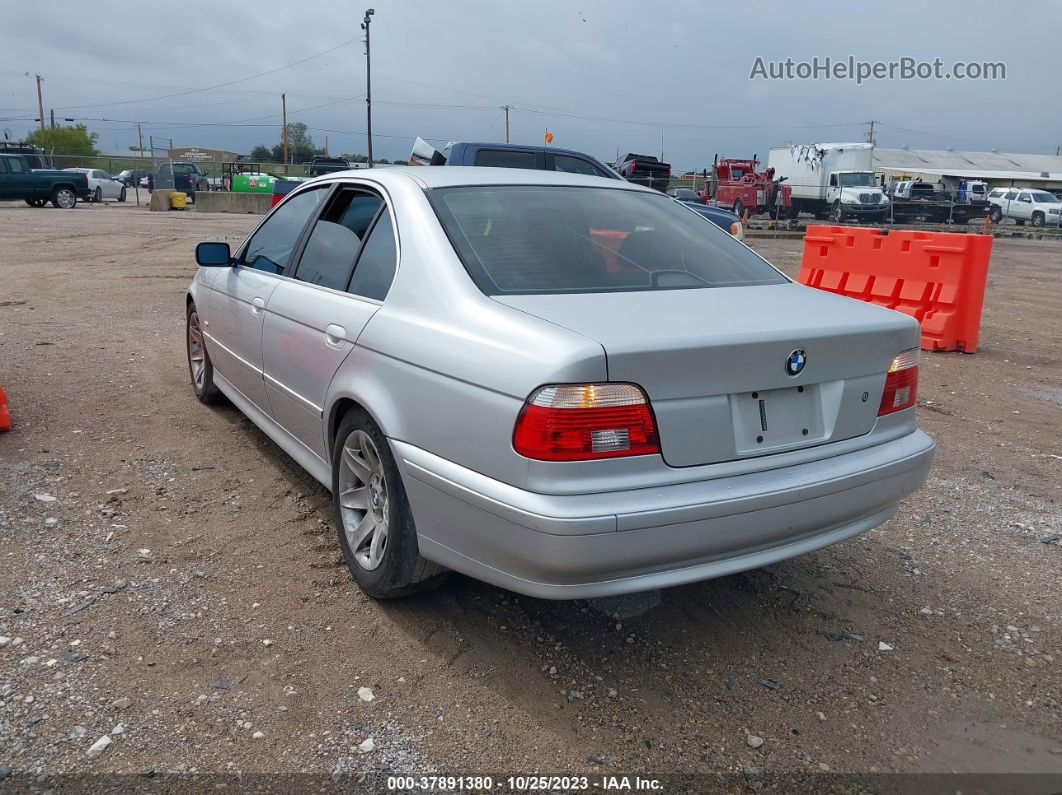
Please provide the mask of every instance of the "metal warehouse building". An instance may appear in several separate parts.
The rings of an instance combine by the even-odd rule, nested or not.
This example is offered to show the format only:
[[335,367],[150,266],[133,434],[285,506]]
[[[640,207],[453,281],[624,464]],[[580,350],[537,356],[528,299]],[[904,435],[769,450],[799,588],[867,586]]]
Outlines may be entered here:
[[955,191],[959,180],[964,178],[984,180],[992,187],[1023,187],[1044,189],[1062,196],[1062,156],[1052,155],[956,151],[950,150],[890,149],[874,148],[874,169],[885,182],[896,179],[920,179],[931,182],[942,182],[948,190]]

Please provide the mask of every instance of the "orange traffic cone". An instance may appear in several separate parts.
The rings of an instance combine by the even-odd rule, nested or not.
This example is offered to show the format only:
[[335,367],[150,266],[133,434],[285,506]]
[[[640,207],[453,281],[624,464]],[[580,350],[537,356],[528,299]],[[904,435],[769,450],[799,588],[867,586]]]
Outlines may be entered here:
[[11,429],[12,423],[10,414],[8,408],[8,398],[2,386],[0,386],[0,431],[7,431]]

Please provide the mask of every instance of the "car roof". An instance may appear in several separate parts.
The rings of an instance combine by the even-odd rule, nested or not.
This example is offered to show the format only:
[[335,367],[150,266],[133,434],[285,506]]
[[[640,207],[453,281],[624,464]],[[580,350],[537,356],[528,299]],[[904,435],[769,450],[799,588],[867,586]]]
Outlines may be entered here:
[[572,155],[587,158],[599,162],[597,158],[584,152],[551,146],[545,147],[534,145],[460,141],[451,143],[450,148],[454,148],[459,146],[508,151],[541,151],[552,154]]
[[346,178],[355,178],[374,181],[385,187],[415,182],[423,189],[465,186],[500,185],[529,185],[591,187],[633,190],[663,195],[649,188],[620,180],[572,173],[530,169],[465,166],[400,166],[368,169],[354,169],[335,172],[317,178],[310,182],[327,181]]

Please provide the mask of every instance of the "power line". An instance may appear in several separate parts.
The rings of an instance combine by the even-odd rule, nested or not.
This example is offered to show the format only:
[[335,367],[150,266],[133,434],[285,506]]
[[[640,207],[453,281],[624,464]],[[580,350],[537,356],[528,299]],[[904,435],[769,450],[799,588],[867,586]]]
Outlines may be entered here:
[[296,66],[327,54],[355,42],[357,39],[350,39],[332,47],[285,65],[246,77],[209,86],[163,95],[157,97],[133,99],[110,103],[103,103],[69,106],[62,106],[66,110],[83,109],[101,107],[110,107],[154,101],[219,89],[275,73]]

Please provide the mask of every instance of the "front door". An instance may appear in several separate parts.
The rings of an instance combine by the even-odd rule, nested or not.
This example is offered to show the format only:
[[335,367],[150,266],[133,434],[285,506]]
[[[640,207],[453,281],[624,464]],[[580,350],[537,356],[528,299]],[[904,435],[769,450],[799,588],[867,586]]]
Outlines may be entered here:
[[252,235],[234,267],[220,273],[212,282],[205,333],[210,357],[218,374],[245,398],[265,413],[269,412],[263,378],[262,336],[266,304],[291,263],[292,256],[308,222],[329,186],[322,186],[292,198],[272,213]]
[[275,421],[325,462],[330,459],[322,418],[331,380],[385,296],[396,268],[397,254],[394,229],[388,209],[379,194],[352,186],[339,188],[330,198],[306,239],[292,280],[283,280],[268,302],[263,341],[266,392]]

